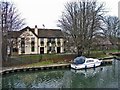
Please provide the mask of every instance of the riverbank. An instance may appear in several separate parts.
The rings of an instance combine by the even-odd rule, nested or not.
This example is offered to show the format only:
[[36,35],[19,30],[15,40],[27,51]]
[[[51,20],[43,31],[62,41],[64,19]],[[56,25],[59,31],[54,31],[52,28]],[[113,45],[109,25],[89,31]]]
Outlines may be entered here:
[[2,62],[3,67],[16,67],[17,65],[17,67],[21,66],[32,65],[37,65],[35,64],[40,65],[45,65],[54,64],[67,63],[74,59],[76,56],[75,54],[45,54],[43,55],[23,55],[13,56],[8,59],[8,61],[3,61],[3,64]]
[[[39,66],[36,65],[34,66],[31,65],[19,67],[3,67],[1,71],[0,69],[0,74],[4,74],[17,72],[21,72],[22,70],[22,72],[31,71],[43,70],[47,70],[51,69],[49,70],[54,69],[58,69],[69,68],[70,70],[70,64],[72,63],[66,63],[62,64],[55,64],[47,65],[41,66],[43,65]],[[112,60],[112,57],[108,57],[108,61],[107,59],[106,61],[107,58],[103,59],[103,61],[101,65],[103,66],[104,65],[112,64],[112,61],[114,61],[109,59],[111,58]]]
[[[0,70],[1,73],[3,69],[4,70],[8,69],[21,68],[27,68],[38,67],[42,67],[46,66],[44,67],[51,65],[49,66],[54,65],[52,66],[57,65],[59,65],[57,66],[64,64],[70,64],[77,55],[73,54],[48,54],[50,55],[45,54],[47,55],[42,55],[42,57],[38,55],[24,55],[16,56],[15,58],[15,56],[11,58],[11,60],[5,63],[3,63],[3,65],[2,70]],[[91,54],[91,57],[96,58],[103,60],[115,58],[116,57],[114,57],[111,55],[102,53],[100,50],[98,53],[94,52],[92,56]]]
[[21,72],[30,71],[44,70],[53,69],[66,68],[70,68],[70,63],[65,63],[67,64],[54,64],[50,65],[38,66],[31,66],[27,67],[29,66],[19,67],[5,67],[7,68],[3,67],[1,71],[0,69],[0,74],[4,74],[18,72],[23,71]]
[[117,76],[119,75],[118,68],[118,66],[120,62],[116,61],[113,65],[102,66],[98,67],[95,69],[83,70],[79,70],[77,71],[66,68],[64,69],[47,70],[35,71],[30,71],[16,72],[4,75],[3,74],[2,81],[2,86],[3,90],[5,88],[39,88],[47,89],[48,88],[74,88],[86,88],[86,85],[88,89],[91,88],[100,88],[107,89],[112,88],[116,88],[120,85],[118,85],[119,82],[117,81],[120,81]]

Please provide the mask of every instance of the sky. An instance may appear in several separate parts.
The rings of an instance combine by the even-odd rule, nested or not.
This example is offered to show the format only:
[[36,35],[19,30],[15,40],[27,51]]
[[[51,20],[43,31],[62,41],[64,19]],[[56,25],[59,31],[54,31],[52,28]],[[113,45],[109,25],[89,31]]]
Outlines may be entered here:
[[[21,12],[21,17],[24,18],[25,18],[26,26],[28,26],[32,28],[34,28],[36,24],[39,28],[43,28],[43,23],[45,26],[45,28],[52,28],[56,29],[60,27],[57,27],[58,21],[59,20],[61,16],[63,11],[64,11],[64,6],[67,2],[72,1],[76,1],[74,0],[6,0],[12,2],[13,2],[16,6],[19,12],[20,14]],[[120,1],[120,0],[96,0],[99,2],[104,2],[106,6],[107,7],[105,7],[107,11],[110,11],[106,14],[109,15],[118,16],[118,1]]]

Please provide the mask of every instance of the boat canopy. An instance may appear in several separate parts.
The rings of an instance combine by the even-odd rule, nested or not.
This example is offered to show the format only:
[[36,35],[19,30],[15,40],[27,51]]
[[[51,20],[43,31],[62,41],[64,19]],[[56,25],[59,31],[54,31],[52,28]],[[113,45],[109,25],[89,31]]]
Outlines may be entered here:
[[74,60],[74,64],[83,64],[85,61],[85,57],[83,56],[79,56],[81,57],[76,57]]

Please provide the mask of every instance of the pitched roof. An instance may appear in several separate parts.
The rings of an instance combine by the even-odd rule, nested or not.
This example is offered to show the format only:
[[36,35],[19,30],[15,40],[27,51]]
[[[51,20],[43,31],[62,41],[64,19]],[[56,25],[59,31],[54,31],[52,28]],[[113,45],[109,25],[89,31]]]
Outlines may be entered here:
[[55,37],[60,38],[64,37],[62,31],[59,29],[38,29],[38,35],[35,34],[35,29],[33,28],[31,28],[27,26],[28,27],[26,27],[19,31],[10,31],[8,32],[8,36],[14,38],[18,38],[22,33],[28,29],[37,37],[42,38],[57,38]]
[[8,31],[8,38],[17,38],[23,33],[21,31]]
[[23,32],[27,30],[28,27],[30,29],[28,26],[19,31],[8,31],[8,38],[18,38]]
[[38,29],[38,37],[45,37],[50,38],[48,37],[52,38],[56,38],[55,37],[59,38],[63,37],[63,34],[61,30],[59,29]]

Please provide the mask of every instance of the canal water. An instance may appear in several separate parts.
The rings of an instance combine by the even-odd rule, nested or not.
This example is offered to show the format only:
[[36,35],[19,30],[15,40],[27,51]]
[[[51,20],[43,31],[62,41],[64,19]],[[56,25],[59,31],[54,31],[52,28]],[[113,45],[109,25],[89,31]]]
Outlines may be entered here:
[[67,69],[53,70],[37,71],[19,72],[8,74],[2,76],[2,88],[119,88],[120,84],[120,75],[119,77],[120,69],[120,61],[116,60],[114,60],[112,65],[110,65],[98,67],[94,69],[93,68],[85,70],[79,70]]

